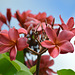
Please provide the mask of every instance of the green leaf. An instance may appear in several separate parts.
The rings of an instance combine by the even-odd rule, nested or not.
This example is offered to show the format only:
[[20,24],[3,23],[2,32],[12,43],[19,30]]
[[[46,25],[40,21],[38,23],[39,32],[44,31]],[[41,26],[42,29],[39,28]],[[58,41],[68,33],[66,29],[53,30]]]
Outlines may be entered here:
[[21,70],[14,75],[32,75],[30,73],[26,71]]
[[57,74],[60,75],[75,75],[75,72],[73,70],[69,69],[64,69],[57,71]]
[[30,68],[30,71],[33,75],[36,71],[36,65]]
[[0,58],[0,74],[5,75],[15,75],[13,74],[17,72],[17,69],[12,65],[13,64],[9,62],[6,58],[2,58],[1,60]]
[[5,75],[13,75],[17,73],[22,70],[23,71],[29,74],[30,75],[32,75],[28,68],[23,64],[20,62],[16,60],[15,61],[11,61],[9,57],[5,54],[2,54],[2,58],[0,60],[0,74]]
[[3,57],[2,53],[1,55],[0,53],[0,59],[4,58]]
[[17,54],[16,59],[21,62],[24,63],[24,55],[23,51],[17,51]]

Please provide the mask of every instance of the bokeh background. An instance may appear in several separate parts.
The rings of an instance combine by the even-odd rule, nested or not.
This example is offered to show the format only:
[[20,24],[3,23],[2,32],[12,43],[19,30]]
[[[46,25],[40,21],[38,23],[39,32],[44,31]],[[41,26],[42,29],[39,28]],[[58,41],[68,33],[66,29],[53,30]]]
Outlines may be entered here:
[[[32,10],[30,11],[34,14],[36,14],[40,12],[46,12],[47,14],[47,16],[52,15],[53,15],[54,18],[55,16],[55,22],[57,23],[61,23],[59,17],[59,15],[61,15],[65,22],[65,24],[70,17],[74,17],[75,19],[75,0],[0,0],[0,12],[2,12],[5,16],[6,14],[6,10],[7,8],[11,8],[12,14],[13,14],[17,11],[15,10],[20,10],[20,12],[22,12],[28,10]],[[53,60],[55,60],[55,62],[54,66],[51,67],[55,70],[53,71],[56,71],[62,69],[71,69],[75,71],[75,51],[74,53],[70,53],[62,55],[61,54]],[[17,20],[12,18],[11,25],[12,26],[16,26],[14,27],[19,28],[18,23],[18,21]],[[74,45],[75,36],[71,41],[73,44]],[[1,28],[4,29],[8,29],[5,25]]]

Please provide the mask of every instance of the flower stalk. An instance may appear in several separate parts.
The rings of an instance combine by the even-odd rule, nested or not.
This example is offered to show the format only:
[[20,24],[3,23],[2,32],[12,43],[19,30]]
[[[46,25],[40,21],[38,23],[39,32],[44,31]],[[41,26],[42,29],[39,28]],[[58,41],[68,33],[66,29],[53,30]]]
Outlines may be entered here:
[[41,55],[39,54],[37,58],[37,62],[36,71],[36,75],[40,75],[39,74],[40,63]]

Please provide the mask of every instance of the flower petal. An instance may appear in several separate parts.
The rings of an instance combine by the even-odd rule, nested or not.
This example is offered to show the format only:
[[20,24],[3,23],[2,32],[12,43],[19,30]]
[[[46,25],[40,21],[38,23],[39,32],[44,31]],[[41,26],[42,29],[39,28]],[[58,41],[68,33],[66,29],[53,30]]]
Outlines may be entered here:
[[52,73],[57,74],[57,72],[54,72],[52,69],[48,68],[47,70],[49,74],[50,75]]
[[16,42],[17,38],[18,40],[19,35],[18,30],[13,27],[13,28],[10,29],[8,33],[9,37],[12,41]]
[[41,41],[41,45],[44,47],[49,48],[54,48],[56,46],[54,45],[53,44],[51,41],[46,40],[42,42]]
[[8,35],[5,33],[1,33],[0,36],[0,42],[4,44],[5,45],[11,45],[12,43],[11,39],[10,41]]
[[54,65],[54,60],[51,60],[46,63],[46,67],[50,67],[50,66]]
[[1,33],[4,33],[8,35],[8,31],[6,30],[2,30]]
[[10,57],[11,61],[14,60],[15,60],[17,54],[17,50],[16,46],[14,47],[10,50]]
[[45,27],[47,28],[45,30],[47,35],[50,40],[54,43],[55,39],[56,41],[57,36],[54,30],[49,27]]
[[2,27],[3,26],[3,22],[0,21],[0,32]]
[[60,41],[65,40],[70,40],[74,35],[74,33],[70,31],[66,30],[64,30],[60,32],[58,36],[58,40]]
[[13,47],[11,46],[0,45],[0,54],[7,52]]
[[23,26],[23,20],[21,15],[18,9],[16,12],[16,17],[18,21],[19,21],[22,26]]
[[72,17],[70,17],[67,23],[68,28],[71,29],[73,28],[74,24],[74,18]]
[[66,42],[62,42],[59,46],[60,46],[60,53],[62,54],[70,52],[73,53],[74,52],[74,48],[72,44],[68,41],[64,41]]
[[23,50],[23,49],[28,47],[29,45],[27,43],[27,38],[23,37],[22,37],[18,39],[17,43],[17,47],[19,51]]
[[9,24],[11,19],[12,14],[11,13],[11,9],[7,9],[7,17]]
[[48,51],[51,57],[52,56],[54,58],[58,56],[60,52],[58,47],[54,47],[56,48],[52,48],[48,49]]
[[27,34],[27,30],[23,28],[19,28],[21,29],[18,29],[18,33],[20,34],[25,33],[23,34]]
[[61,21],[62,24],[65,24],[62,18],[61,19],[61,15],[59,15],[59,17]]
[[47,19],[47,23],[51,25],[52,25],[53,20],[53,16],[51,14],[50,16],[45,19]]
[[71,28],[73,29],[71,30],[74,34],[75,36],[75,28]]
[[7,24],[6,18],[1,12],[0,14],[0,19],[3,23]]

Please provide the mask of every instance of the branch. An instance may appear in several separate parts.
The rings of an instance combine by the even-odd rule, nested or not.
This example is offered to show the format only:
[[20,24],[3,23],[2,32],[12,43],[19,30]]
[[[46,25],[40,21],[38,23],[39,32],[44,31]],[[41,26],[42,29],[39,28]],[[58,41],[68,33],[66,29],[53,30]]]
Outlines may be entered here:
[[28,50],[32,52],[36,55],[38,55],[40,54],[30,48],[29,46],[28,49]]

